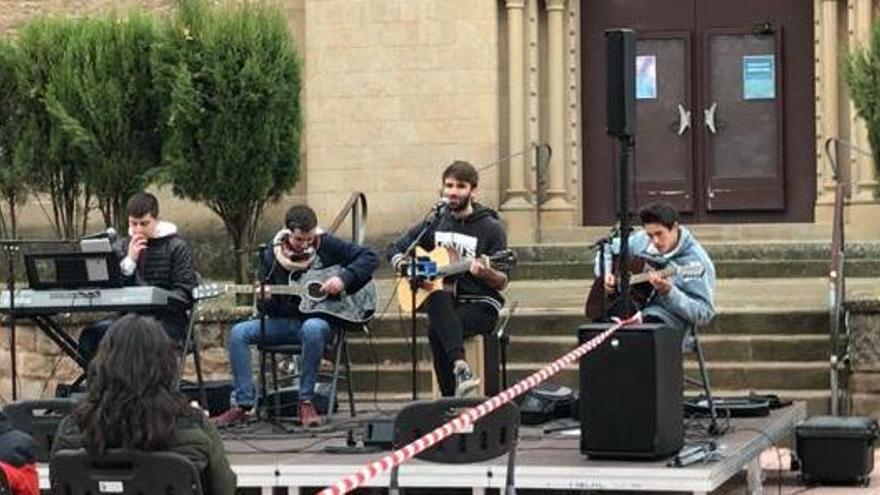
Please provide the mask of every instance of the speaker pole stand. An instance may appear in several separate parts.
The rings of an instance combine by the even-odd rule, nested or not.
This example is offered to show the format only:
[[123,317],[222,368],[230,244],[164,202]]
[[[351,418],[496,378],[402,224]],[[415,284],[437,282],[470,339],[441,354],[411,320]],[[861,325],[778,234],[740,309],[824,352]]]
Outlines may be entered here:
[[629,260],[630,256],[628,242],[630,227],[628,188],[629,179],[628,164],[633,144],[633,137],[625,134],[619,136],[619,214],[620,236],[619,270],[619,286],[620,300],[623,304],[621,317],[631,316],[630,312],[636,309],[631,307],[630,290],[630,281]]

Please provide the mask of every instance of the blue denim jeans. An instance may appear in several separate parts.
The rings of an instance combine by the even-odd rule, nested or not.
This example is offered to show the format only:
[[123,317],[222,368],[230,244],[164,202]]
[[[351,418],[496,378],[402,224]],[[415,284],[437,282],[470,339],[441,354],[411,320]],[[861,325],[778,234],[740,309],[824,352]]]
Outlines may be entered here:
[[[265,318],[265,344],[273,345],[284,344],[302,344],[300,388],[299,393],[300,400],[312,400],[316,383],[318,370],[325,345],[331,330],[329,323],[321,318],[310,318],[303,320],[284,318]],[[231,328],[228,347],[234,382],[236,403],[241,406],[249,407],[254,405],[256,397],[251,364],[250,346],[259,344],[260,338],[260,318],[237,323]]]

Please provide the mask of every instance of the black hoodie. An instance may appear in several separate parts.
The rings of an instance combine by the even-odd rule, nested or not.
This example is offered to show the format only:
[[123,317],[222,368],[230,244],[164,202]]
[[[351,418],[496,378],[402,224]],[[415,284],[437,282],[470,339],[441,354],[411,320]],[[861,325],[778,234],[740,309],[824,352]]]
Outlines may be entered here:
[[[506,234],[498,218],[498,212],[474,202],[472,214],[460,219],[455,217],[448,210],[444,212],[435,225],[428,229],[418,245],[424,249],[429,251],[440,245],[455,250],[461,257],[476,257],[494,254],[507,248]],[[484,281],[467,272],[456,277],[456,298],[461,302],[482,302],[500,310],[504,303],[504,299],[498,291],[492,288]],[[420,223],[413,227],[404,235],[389,245],[386,258],[394,265],[426,224]]]

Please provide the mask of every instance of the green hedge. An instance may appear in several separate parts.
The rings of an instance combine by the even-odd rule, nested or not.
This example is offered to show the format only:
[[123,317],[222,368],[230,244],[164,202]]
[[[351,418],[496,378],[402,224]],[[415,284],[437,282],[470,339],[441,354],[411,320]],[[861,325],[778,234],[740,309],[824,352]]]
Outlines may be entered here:
[[[86,231],[89,212],[98,209],[105,224],[124,229],[127,196],[154,183],[170,184],[177,196],[204,203],[219,216],[234,246],[239,249],[252,244],[264,206],[292,189],[299,176],[301,65],[283,13],[275,7],[256,2],[219,3],[202,0],[180,0],[177,11],[167,18],[146,14],[111,14],[89,18],[35,18],[22,28],[16,40],[0,43],[0,191],[5,213],[0,218],[0,228],[6,229],[16,206],[30,191],[50,196],[53,207],[49,217],[59,237],[73,238]],[[236,278],[243,279],[241,267]]]

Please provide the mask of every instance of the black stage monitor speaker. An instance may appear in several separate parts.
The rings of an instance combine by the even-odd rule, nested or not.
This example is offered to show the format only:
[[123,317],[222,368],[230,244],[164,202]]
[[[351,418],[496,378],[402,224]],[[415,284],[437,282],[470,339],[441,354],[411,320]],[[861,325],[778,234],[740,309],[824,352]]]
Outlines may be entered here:
[[[683,402],[682,333],[661,324],[644,324],[620,329],[601,345],[583,358],[580,363],[580,392],[581,452],[591,457],[617,459],[656,459],[673,455],[681,449],[684,437],[683,420]],[[609,324],[598,323],[584,325],[579,328],[579,342],[586,342],[607,329]]]
[[605,31],[606,51],[606,132],[612,136],[621,137],[630,137],[635,135],[636,126],[635,103],[635,50],[636,38],[635,31],[628,29],[611,29]]

